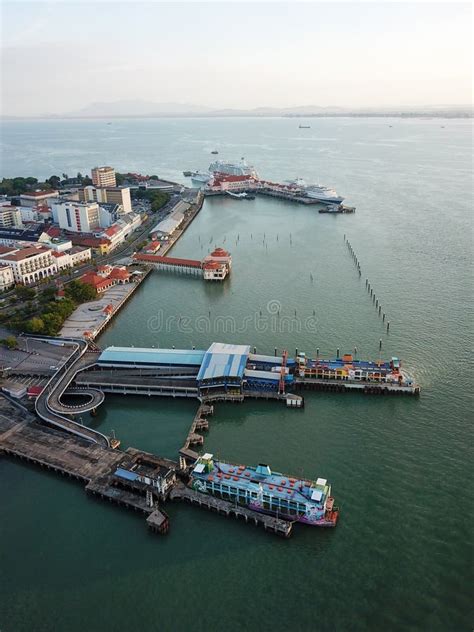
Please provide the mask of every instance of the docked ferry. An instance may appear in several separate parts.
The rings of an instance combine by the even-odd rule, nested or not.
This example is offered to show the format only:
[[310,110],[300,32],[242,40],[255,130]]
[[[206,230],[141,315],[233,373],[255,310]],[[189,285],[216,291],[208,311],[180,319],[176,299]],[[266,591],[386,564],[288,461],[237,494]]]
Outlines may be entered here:
[[300,522],[315,526],[328,527],[335,527],[338,519],[339,511],[334,505],[334,499],[331,495],[331,487],[325,479],[319,477],[316,481],[292,478],[277,472],[272,472],[268,465],[260,464],[256,467],[230,464],[214,459],[212,454],[205,454],[198,458],[191,473],[191,487],[197,491],[218,497],[247,507],[255,511],[275,516],[284,520]]

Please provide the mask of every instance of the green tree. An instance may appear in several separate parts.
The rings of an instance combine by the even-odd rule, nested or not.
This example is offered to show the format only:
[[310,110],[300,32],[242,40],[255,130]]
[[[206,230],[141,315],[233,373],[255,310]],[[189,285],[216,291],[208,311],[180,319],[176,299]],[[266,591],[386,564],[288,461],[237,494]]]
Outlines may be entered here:
[[53,175],[45,181],[45,182],[50,184],[51,188],[55,189],[59,188],[61,180],[59,176],[55,175]]
[[17,345],[17,340],[15,336],[8,336],[4,341],[5,346],[9,349],[12,349],[16,347]]
[[44,327],[45,329],[44,333],[47,335],[56,335],[62,326],[63,320],[59,315],[55,313],[50,312],[44,314],[42,319],[44,323]]
[[45,303],[50,301],[54,299],[56,292],[56,288],[52,287],[48,287],[43,290],[39,295],[39,299],[41,303]]
[[32,300],[36,295],[36,291],[32,288],[27,287],[23,285],[17,284],[15,287],[15,293],[18,299],[25,301],[30,300]]
[[74,280],[66,286],[65,291],[66,296],[71,299],[76,303],[80,303],[92,300],[96,297],[97,294],[95,289],[92,285],[84,283],[78,280]]
[[41,318],[37,317],[33,317],[25,323],[25,329],[28,333],[32,333],[34,334],[39,333],[43,333],[45,329],[45,323]]

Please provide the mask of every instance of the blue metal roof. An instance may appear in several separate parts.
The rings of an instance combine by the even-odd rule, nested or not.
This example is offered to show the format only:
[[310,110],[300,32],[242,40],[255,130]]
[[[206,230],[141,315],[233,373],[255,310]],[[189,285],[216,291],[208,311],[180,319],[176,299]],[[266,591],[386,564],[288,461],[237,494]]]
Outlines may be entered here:
[[205,356],[205,351],[201,350],[158,349],[150,348],[120,347],[114,347],[113,346],[105,349],[100,356],[98,362],[104,364],[116,364],[121,365],[125,364],[148,365],[168,365],[191,366],[200,366]]
[[235,377],[243,378],[245,368],[250,350],[250,346],[246,345],[236,345],[221,343],[213,343],[204,356],[202,364],[197,377],[198,381],[216,378]]
[[114,473],[117,477],[123,478],[127,480],[134,481],[140,477],[136,473],[122,468],[118,468]]

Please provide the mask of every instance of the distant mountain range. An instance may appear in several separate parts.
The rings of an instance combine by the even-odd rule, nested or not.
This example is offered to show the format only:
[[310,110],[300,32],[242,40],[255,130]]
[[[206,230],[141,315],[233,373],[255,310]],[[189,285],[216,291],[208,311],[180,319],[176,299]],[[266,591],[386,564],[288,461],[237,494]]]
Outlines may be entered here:
[[361,108],[346,108],[335,106],[324,106],[311,105],[280,108],[276,107],[259,107],[251,109],[213,108],[192,104],[171,102],[167,103],[158,103],[142,100],[122,100],[110,102],[96,102],[76,111],[59,114],[44,114],[40,116],[24,118],[128,118],[181,117],[296,117],[373,116],[418,117],[422,116],[431,117],[473,117],[473,105],[404,106]]

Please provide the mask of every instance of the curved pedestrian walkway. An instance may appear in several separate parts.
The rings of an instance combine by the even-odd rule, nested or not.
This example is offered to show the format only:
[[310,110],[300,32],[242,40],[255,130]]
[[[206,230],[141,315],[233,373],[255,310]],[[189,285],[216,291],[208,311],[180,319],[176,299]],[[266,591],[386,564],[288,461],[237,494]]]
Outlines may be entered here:
[[96,361],[96,352],[92,358],[87,354],[88,344],[84,339],[36,337],[36,339],[66,343],[73,345],[73,351],[68,359],[64,364],[49,380],[36,400],[35,406],[37,415],[44,421],[91,442],[110,447],[110,441],[107,436],[97,431],[82,425],[63,415],[81,412],[76,409],[72,410],[66,407],[60,402],[60,398],[74,378],[77,372],[94,365]]
[[[62,394],[59,400],[60,407],[62,408],[61,412],[68,414],[79,414],[89,412],[95,409],[104,402],[105,396],[103,392],[97,389],[89,388],[84,388],[68,387]],[[73,405],[72,404],[68,405],[62,401],[63,396],[78,396],[87,398],[86,402]],[[57,413],[59,408],[54,408]]]

